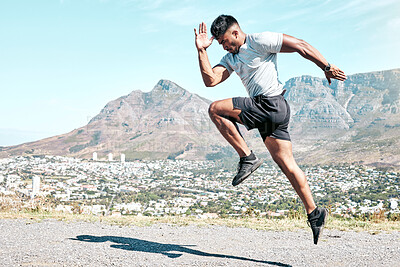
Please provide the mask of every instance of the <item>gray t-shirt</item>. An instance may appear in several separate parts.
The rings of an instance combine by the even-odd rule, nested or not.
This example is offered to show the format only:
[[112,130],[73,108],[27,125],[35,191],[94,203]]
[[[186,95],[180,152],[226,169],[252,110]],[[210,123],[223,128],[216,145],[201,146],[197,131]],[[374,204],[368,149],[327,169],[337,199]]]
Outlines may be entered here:
[[283,33],[263,32],[264,33],[247,34],[245,43],[240,48],[238,54],[227,53],[221,60],[219,64],[223,66],[228,70],[230,74],[235,71],[242,81],[250,97],[253,97],[262,94],[268,96],[273,96],[281,94],[283,90],[283,86],[278,78],[277,63],[277,53],[281,50],[283,38]]

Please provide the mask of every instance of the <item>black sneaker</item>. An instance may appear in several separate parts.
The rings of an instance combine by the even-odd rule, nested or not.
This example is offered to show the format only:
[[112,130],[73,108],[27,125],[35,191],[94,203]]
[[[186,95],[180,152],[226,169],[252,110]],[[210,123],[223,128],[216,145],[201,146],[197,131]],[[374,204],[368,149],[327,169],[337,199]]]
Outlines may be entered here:
[[249,156],[241,158],[238,165],[238,172],[236,176],[234,178],[231,185],[235,186],[239,185],[242,182],[248,177],[262,164],[262,160],[258,159],[252,152]]
[[317,207],[314,211],[307,215],[308,217],[308,224],[311,228],[313,233],[314,244],[317,244],[318,242],[319,237],[322,233],[323,228],[326,222],[328,216],[328,212],[327,209],[323,208],[319,208]]

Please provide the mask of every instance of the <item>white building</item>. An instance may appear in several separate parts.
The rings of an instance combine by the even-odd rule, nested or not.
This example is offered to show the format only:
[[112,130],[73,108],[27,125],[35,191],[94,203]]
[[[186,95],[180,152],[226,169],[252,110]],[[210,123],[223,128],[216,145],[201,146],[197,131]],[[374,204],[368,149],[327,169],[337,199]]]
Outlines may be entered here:
[[125,154],[121,154],[121,162],[125,162]]
[[37,195],[39,194],[40,190],[40,177],[38,176],[33,176],[32,183],[32,190],[31,197],[33,198]]
[[398,201],[394,199],[393,198],[390,202],[390,207],[393,211],[394,210],[398,207]]
[[97,152],[94,152],[93,155],[93,161],[97,161],[98,160],[97,156]]
[[110,153],[108,155],[108,161],[113,161],[113,155],[114,154]]

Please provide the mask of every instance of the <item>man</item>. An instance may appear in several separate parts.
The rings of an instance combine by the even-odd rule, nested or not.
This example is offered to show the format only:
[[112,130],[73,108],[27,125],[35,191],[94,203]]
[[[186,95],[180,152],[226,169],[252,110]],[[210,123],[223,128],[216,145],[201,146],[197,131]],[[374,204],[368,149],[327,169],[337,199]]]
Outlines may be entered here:
[[[211,28],[212,37],[208,39],[206,25],[203,21],[199,26],[199,33],[195,30],[195,42],[198,53],[199,63],[202,77],[206,87],[213,87],[226,80],[234,70],[240,77],[250,97],[236,97],[214,102],[210,105],[209,116],[225,139],[233,146],[240,158],[238,172],[232,181],[233,186],[240,184],[254,172],[262,163],[247,146],[237,127],[237,122],[242,124],[249,130],[257,127],[262,138],[273,159],[287,177],[304,204],[310,226],[313,232],[314,244],[317,244],[319,236],[327,217],[327,210],[316,206],[305,176],[294,160],[288,128],[290,113],[290,108],[283,96],[285,91],[278,79],[277,66],[277,53],[287,53],[296,52],[305,58],[313,62],[323,71],[330,85],[332,79],[345,80],[346,76],[343,71],[328,62],[316,49],[306,42],[291,36],[280,33],[266,32],[254,34],[245,34],[234,17],[227,15],[221,15],[213,21]],[[228,52],[216,66],[212,68],[209,61],[206,50],[212,43],[215,38]]]

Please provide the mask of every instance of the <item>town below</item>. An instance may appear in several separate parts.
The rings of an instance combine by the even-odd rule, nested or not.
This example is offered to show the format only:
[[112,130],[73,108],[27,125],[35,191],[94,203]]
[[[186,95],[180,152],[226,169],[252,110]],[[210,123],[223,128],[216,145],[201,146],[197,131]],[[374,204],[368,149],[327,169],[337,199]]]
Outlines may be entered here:
[[[0,160],[0,196],[3,210],[6,206],[28,207],[36,203],[46,203],[46,208],[56,211],[71,213],[120,216],[129,215],[160,216],[172,215],[193,216],[201,218],[232,217],[246,215],[272,217],[286,217],[292,210],[302,211],[302,205],[287,179],[276,166],[265,163],[249,178],[238,187],[232,187],[231,181],[235,174],[235,166],[215,161],[161,160],[124,162],[116,161],[98,161],[56,156],[22,156]],[[400,213],[398,205],[400,193],[400,173],[395,171],[372,168],[360,165],[344,165],[330,166],[302,166],[318,205],[328,207],[332,215],[343,217],[360,217],[367,218],[379,213],[390,219],[398,220]],[[4,201],[8,198],[14,201]]]

